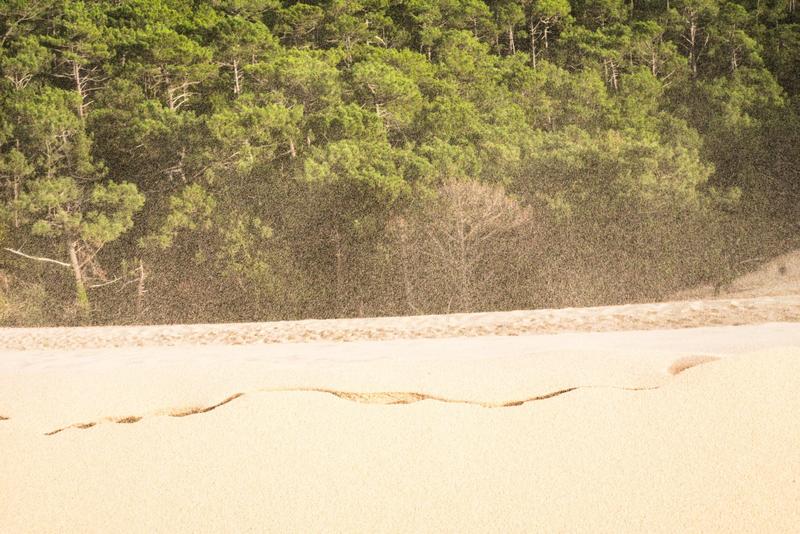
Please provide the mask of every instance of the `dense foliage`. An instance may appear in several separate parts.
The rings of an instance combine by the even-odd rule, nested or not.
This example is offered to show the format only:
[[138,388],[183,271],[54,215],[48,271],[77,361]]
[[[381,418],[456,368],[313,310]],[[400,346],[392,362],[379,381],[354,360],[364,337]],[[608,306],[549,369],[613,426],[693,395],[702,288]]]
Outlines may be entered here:
[[795,0],[327,0],[300,2],[273,0],[1,0],[0,13],[0,325],[223,321],[443,312],[598,304],[663,298],[678,289],[705,281],[721,286],[743,269],[797,242],[800,193],[800,10]]

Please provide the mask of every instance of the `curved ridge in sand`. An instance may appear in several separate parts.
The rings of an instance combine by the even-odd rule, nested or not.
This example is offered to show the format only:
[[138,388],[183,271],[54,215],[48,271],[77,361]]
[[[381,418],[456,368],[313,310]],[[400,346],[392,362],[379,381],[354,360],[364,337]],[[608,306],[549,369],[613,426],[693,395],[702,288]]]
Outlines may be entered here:
[[[401,405],[410,404],[422,401],[433,401],[448,404],[462,404],[471,405],[487,408],[501,408],[518,407],[531,402],[549,399],[581,389],[613,389],[625,391],[643,391],[657,389],[661,386],[641,387],[633,387],[590,385],[588,386],[574,386],[545,394],[527,398],[499,403],[482,402],[464,399],[453,399],[413,392],[354,392],[312,388],[279,389],[258,392],[283,393],[323,393],[332,395],[341,399],[362,404],[387,405]],[[45,433],[46,436],[51,436],[70,429],[88,429],[94,427],[102,422],[111,422],[121,424],[129,424],[138,422],[149,416],[127,416],[118,418],[104,418],[99,421],[73,424]],[[209,412],[238,398],[245,396],[245,393],[236,393],[219,403],[207,407],[183,408],[175,410],[167,410],[166,415],[170,417],[183,417]],[[149,415],[154,416],[165,415],[160,411]]]
[[[546,400],[582,389],[612,389],[624,391],[646,391],[658,389],[663,386],[630,387],[607,385],[582,385],[565,388],[559,390],[522,399],[503,402],[482,402],[473,400],[448,398],[416,392],[357,392],[318,388],[302,388],[261,390],[257,393],[272,393],[305,392],[330,394],[341,399],[362,404],[393,405],[411,404],[422,401],[433,401],[451,404],[464,404],[490,408],[501,408],[518,407],[531,402]],[[104,421],[120,424],[130,424],[138,422],[148,416],[137,415],[114,418],[104,418],[99,421],[73,424],[45,433],[48,437],[69,429],[89,429]],[[210,406],[166,410],[166,415],[173,417],[182,417],[210,412],[247,394],[239,392],[229,396],[222,401]],[[679,359],[669,369],[670,374],[676,375],[690,368],[706,363],[718,360],[719,358],[707,356],[694,356]],[[162,411],[149,415],[164,415]]]

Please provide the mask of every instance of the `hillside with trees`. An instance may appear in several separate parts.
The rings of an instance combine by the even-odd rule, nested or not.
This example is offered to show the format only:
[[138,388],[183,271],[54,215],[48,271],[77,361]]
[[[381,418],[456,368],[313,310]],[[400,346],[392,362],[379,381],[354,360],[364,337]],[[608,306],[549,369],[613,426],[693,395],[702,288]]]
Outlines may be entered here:
[[795,0],[408,0],[332,0],[297,2],[274,0],[2,0],[0,12],[0,325],[25,325],[249,321],[563,307],[657,300],[689,286],[710,283],[720,287],[756,264],[798,245],[800,217],[800,7]]

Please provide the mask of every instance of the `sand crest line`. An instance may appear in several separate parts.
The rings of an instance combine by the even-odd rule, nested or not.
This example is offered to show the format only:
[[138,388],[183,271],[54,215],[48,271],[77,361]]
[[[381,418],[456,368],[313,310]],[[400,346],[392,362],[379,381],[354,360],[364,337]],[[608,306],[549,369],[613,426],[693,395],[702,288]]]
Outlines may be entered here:
[[[274,393],[307,392],[323,393],[335,396],[341,399],[362,404],[393,405],[410,404],[426,400],[452,404],[467,404],[491,409],[517,407],[527,403],[549,399],[582,389],[612,389],[626,391],[649,391],[661,388],[664,385],[644,387],[631,387],[607,385],[583,385],[565,388],[544,394],[517,400],[495,403],[458,399],[453,399],[415,392],[357,392],[320,388],[286,388],[257,390],[253,393]],[[165,413],[161,411],[144,416],[135,415],[115,418],[107,417],[98,421],[73,424],[45,433],[48,437],[69,429],[86,429],[91,428],[102,422],[113,422],[119,424],[132,424],[140,421],[145,417],[164,415],[171,417],[183,417],[210,412],[245,395],[245,393],[240,392],[229,396],[222,401],[210,406],[173,409]],[[718,357],[706,355],[695,355],[677,359],[667,371],[674,376],[699,365],[719,360]]]
[[[459,399],[452,399],[414,392],[353,392],[314,388],[294,388],[262,390],[258,390],[254,393],[273,393],[310,392],[330,394],[344,400],[364,404],[387,405],[397,405],[410,404],[427,400],[444,403],[473,405],[491,409],[517,407],[527,403],[549,399],[582,389],[612,389],[626,391],[648,391],[658,389],[662,386],[638,387],[631,387],[600,385],[586,385],[566,388],[545,394],[518,400],[496,403],[492,403]],[[69,429],[86,429],[91,428],[103,422],[113,422],[119,424],[130,424],[138,422],[148,416],[128,416],[119,418],[105,418],[99,421],[73,424],[45,433],[48,437]],[[166,415],[170,417],[184,417],[209,412],[238,398],[243,397],[246,393],[237,393],[214,405],[208,407],[174,410],[167,413],[154,413],[149,416]]]
[[703,364],[719,360],[720,358],[716,356],[706,355],[690,355],[692,356],[681,357],[673,362],[668,369],[668,372],[672,375],[677,375],[690,368]]
[[[79,429],[87,429],[95,426],[101,422],[113,422],[119,424],[132,424],[140,421],[146,416],[127,416],[116,418],[104,418],[99,421],[73,424],[44,434],[48,436],[54,435],[65,430],[74,428]],[[221,402],[211,406],[199,408],[188,408],[177,410],[172,410],[165,415],[172,417],[183,417],[208,412],[215,409],[244,395],[244,393],[237,393],[228,397]],[[153,415],[164,415],[162,414],[150,414]]]
[[0,414],[0,421],[7,420],[9,420],[9,417],[1,416]]

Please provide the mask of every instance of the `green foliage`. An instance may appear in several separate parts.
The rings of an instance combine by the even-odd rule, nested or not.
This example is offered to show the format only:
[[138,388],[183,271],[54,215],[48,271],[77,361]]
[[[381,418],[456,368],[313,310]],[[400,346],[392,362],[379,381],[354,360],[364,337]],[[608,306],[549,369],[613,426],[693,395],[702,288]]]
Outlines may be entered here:
[[89,191],[82,189],[75,180],[67,177],[37,179],[31,182],[27,190],[20,195],[18,202],[19,207],[31,224],[31,232],[34,236],[55,238],[62,237],[69,239],[79,238],[98,246],[114,240],[133,225],[132,217],[143,205],[144,199],[133,184],[125,183],[120,184],[110,181],[104,184],[97,184]]
[[328,144],[325,150],[312,155],[305,163],[305,179],[310,182],[334,188],[346,196],[350,190],[355,195],[371,195],[368,205],[391,203],[410,190],[397,166],[390,146],[380,143],[361,143],[345,140]]
[[574,128],[568,128],[562,132],[540,136],[527,162],[530,180],[531,193],[564,211],[597,221],[619,222],[627,216],[665,212],[691,210],[699,202],[699,189],[708,179],[711,169],[700,162],[697,148],[683,143],[672,145],[661,143],[656,140],[636,137],[614,130],[609,130],[599,137]]
[[11,148],[0,160],[0,176],[4,178],[7,182],[20,182],[34,173],[35,169],[27,160],[24,154],[16,148]]
[[31,217],[33,235],[45,237],[58,237],[68,234],[79,234],[83,214],[80,210],[82,192],[73,179],[66,177],[58,178],[45,178],[34,181],[29,186],[28,191],[21,193],[19,200],[19,206],[25,214]]
[[352,77],[357,96],[362,105],[374,107],[375,112],[382,120],[388,130],[406,130],[411,126],[422,107],[423,99],[421,92],[415,82],[398,69],[381,62],[373,61],[358,62],[352,69]]
[[[0,266],[14,280],[5,290],[0,321],[9,324],[110,320],[164,321],[232,320],[597,303],[661,297],[689,284],[732,276],[738,265],[796,238],[800,201],[800,164],[795,154],[800,140],[800,25],[790,4],[701,0],[638,3],[619,0],[410,0],[334,0],[294,2],[275,0],[216,0],[212,2],[121,0],[113,2],[8,0],[0,3],[0,233],[5,245],[54,260],[29,275],[30,260],[17,256]],[[496,221],[518,221],[502,240],[474,246],[482,260],[469,266],[468,283],[456,277],[451,256],[435,251],[436,241],[453,235],[458,210],[472,210],[470,229],[497,206],[508,208]],[[118,292],[98,288],[118,277],[130,283],[136,271],[115,267],[143,263],[148,287],[120,282]],[[433,253],[443,260],[423,268]]]
[[800,23],[778,24],[767,33],[767,44],[764,55],[770,70],[787,92],[791,95],[800,95],[800,79],[797,75],[800,70]]
[[139,211],[144,205],[144,196],[139,193],[135,185],[128,183],[118,184],[112,181],[94,186],[88,198],[89,209],[86,213],[80,232],[81,237],[89,243],[103,244],[114,240],[133,226],[133,215]]
[[266,62],[257,63],[246,68],[254,78],[259,89],[270,92],[275,100],[290,105],[302,105],[306,112],[311,113],[340,102],[342,90],[339,72],[334,64],[337,56],[300,50],[290,50]]
[[25,35],[7,43],[7,47],[0,57],[0,67],[5,81],[9,82],[15,90],[22,90],[40,73],[45,69],[52,58],[49,50],[41,44],[39,37],[34,35]]
[[211,216],[214,212],[217,204],[216,200],[200,185],[192,184],[183,189],[180,194],[171,196],[169,200],[170,211],[157,234],[149,237],[143,244],[156,246],[162,250],[171,247],[178,233],[184,230],[195,230],[199,227],[206,230],[211,228]]
[[102,4],[90,3],[80,1],[66,0],[60,8],[61,12],[57,22],[60,26],[56,32],[57,36],[49,39],[50,44],[58,49],[60,59],[66,62],[75,62],[82,66],[109,58],[110,51],[106,38],[107,21]]

